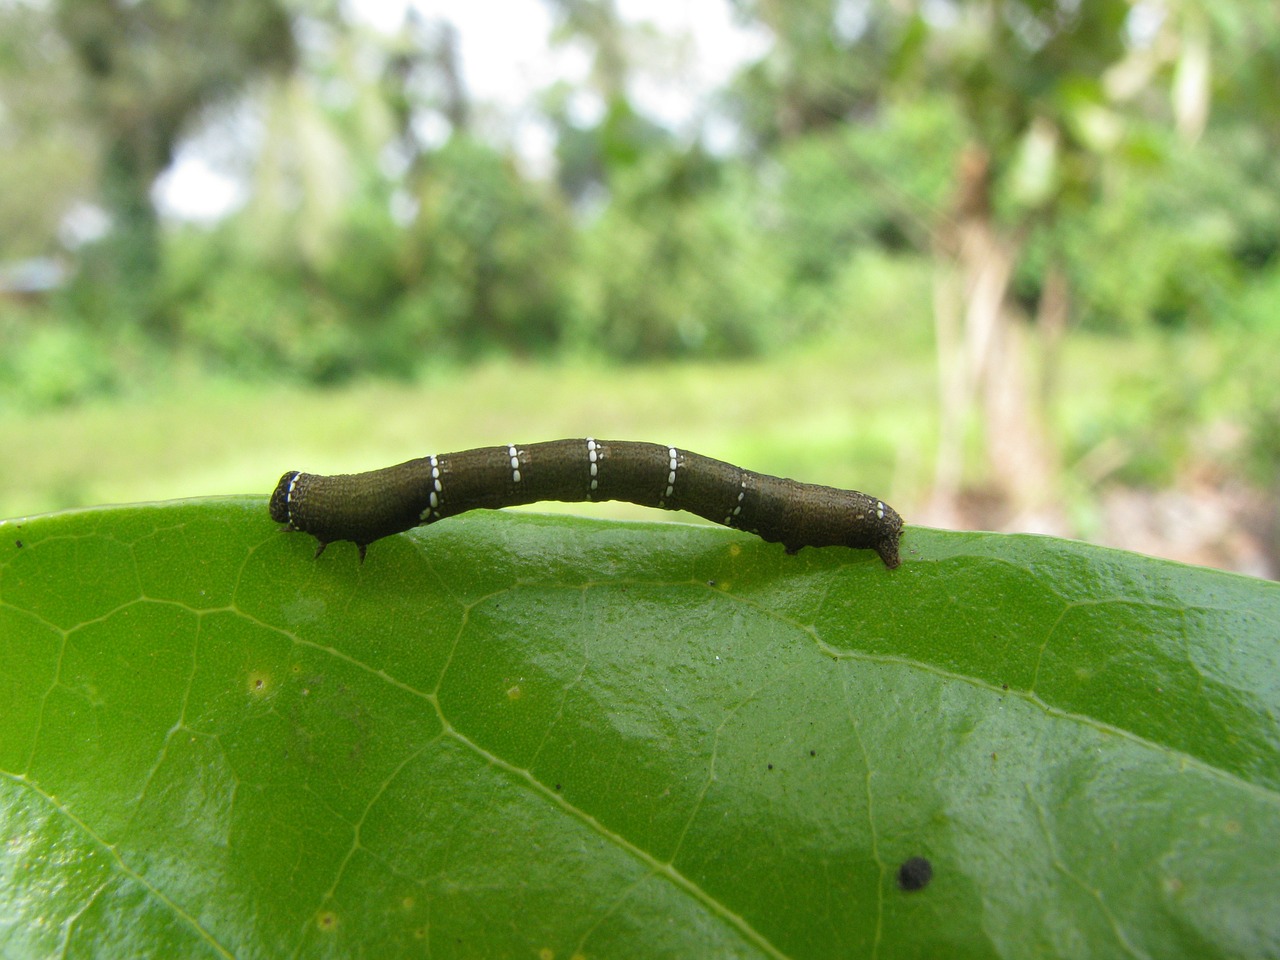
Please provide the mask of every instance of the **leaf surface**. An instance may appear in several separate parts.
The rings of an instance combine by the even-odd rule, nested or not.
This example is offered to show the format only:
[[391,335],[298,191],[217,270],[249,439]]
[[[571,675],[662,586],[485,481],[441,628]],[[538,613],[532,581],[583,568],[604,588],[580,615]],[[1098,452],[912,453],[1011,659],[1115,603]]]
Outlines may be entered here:
[[[890,573],[870,551],[783,549],[718,528],[478,512],[376,543],[361,566],[351,544],[335,544],[317,560],[309,537],[278,534],[259,497],[102,509],[0,524],[0,905],[0,956],[83,956],[784,957],[1277,956],[1280,945],[1280,586],[1049,538],[906,531],[903,567]],[[928,859],[932,877],[921,890],[904,890],[898,872],[911,857]]]

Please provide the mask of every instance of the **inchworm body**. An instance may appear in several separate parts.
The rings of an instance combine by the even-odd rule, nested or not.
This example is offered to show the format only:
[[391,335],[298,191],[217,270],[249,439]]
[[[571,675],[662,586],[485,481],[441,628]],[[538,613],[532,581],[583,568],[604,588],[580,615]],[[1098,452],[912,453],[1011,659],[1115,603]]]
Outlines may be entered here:
[[411,460],[395,466],[359,474],[322,476],[293,471],[284,473],[270,499],[271,518],[318,539],[317,557],[331,541],[354,541],[363,560],[367,546],[378,539],[477,508],[494,508],[552,500],[575,502],[617,500],[663,509],[688,511],[709,520],[784,544],[788,554],[810,545],[873,549],[891,570],[900,564],[898,545],[904,521],[884,502],[866,494],[761,474],[678,448],[649,443],[586,438],[481,448]]

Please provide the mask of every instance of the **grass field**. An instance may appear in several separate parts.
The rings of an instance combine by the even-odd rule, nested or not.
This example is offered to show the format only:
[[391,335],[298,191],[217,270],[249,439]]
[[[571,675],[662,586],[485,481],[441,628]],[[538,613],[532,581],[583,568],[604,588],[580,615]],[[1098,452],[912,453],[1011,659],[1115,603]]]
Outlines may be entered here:
[[[794,352],[764,362],[623,367],[578,360],[543,366],[505,361],[436,372],[417,385],[369,383],[327,391],[262,387],[203,379],[127,399],[26,415],[0,414],[0,516],[14,517],[88,505],[239,493],[268,493],[283,470],[297,468],[319,473],[367,470],[422,455],[483,445],[589,435],[670,443],[766,472],[870,491],[895,503],[906,514],[926,499],[931,488],[937,425],[936,363],[926,348],[902,354],[889,336]],[[1188,335],[1160,339],[1120,340],[1075,335],[1063,357],[1055,418],[1066,471],[1082,468],[1064,487],[1081,491],[1108,475],[1157,485],[1176,468],[1176,461],[1215,423],[1237,421],[1248,414],[1250,389],[1221,339]],[[616,517],[654,516],[639,506],[615,504],[539,506]]]
[[932,369],[927,359],[914,363],[861,362],[856,358],[823,351],[788,356],[771,363],[620,367],[578,361],[546,366],[501,361],[437,374],[418,385],[372,383],[328,391],[257,388],[208,380],[153,396],[22,416],[0,416],[0,516],[19,516],[93,504],[237,493],[267,493],[285,468],[324,472],[363,470],[422,455],[489,444],[590,435],[671,443],[757,469],[819,482],[908,491],[927,483],[934,404]]

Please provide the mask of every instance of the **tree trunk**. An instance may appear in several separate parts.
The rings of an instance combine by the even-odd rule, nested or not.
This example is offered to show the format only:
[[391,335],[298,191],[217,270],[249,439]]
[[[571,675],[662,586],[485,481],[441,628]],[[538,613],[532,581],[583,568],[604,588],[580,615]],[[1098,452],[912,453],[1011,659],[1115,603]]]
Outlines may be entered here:
[[[1028,364],[1029,347],[1027,333],[1009,304],[1009,290],[1023,242],[1020,236],[1003,237],[996,224],[990,199],[990,157],[984,149],[972,145],[962,154],[958,176],[960,188],[954,224],[939,237],[940,260],[945,265],[935,291],[941,405],[939,448],[931,520],[946,525],[966,524],[960,512],[966,428],[976,415],[980,420],[985,452],[984,482],[1005,509],[1008,524],[1044,528],[1043,515],[1053,502],[1052,485],[1056,477],[1055,458],[1047,439]],[[995,526],[990,518],[976,518]]]

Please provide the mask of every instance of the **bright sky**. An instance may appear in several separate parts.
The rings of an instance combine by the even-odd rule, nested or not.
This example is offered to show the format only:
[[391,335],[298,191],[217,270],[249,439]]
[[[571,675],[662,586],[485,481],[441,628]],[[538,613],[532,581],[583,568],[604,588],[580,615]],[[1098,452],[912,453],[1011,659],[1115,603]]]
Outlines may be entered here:
[[[534,96],[559,78],[579,83],[590,67],[588,52],[575,46],[550,47],[551,16],[543,0],[472,0],[462,3],[440,0],[348,0],[353,18],[388,34],[400,28],[407,8],[413,6],[428,20],[448,19],[457,27],[465,83],[472,98],[498,109],[513,122],[516,150],[534,171],[547,171],[552,145],[548,131],[540,124],[531,103]],[[706,93],[722,84],[740,64],[759,57],[767,46],[768,36],[741,28],[732,21],[727,0],[616,0],[620,15],[631,24],[649,23],[664,37],[686,39],[687,53],[638,76],[632,94],[638,110],[675,129],[682,130],[699,116]],[[245,200],[244,184],[218,169],[195,141],[180,150],[176,162],[157,184],[154,196],[164,214],[185,219],[215,220]]]

